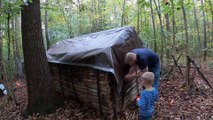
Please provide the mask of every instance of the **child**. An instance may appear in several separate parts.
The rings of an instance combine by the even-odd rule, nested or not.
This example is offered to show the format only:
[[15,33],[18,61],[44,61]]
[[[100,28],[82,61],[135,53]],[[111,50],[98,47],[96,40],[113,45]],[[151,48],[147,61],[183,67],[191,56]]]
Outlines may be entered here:
[[143,84],[145,88],[140,94],[140,98],[137,102],[138,105],[140,110],[140,115],[142,120],[151,120],[151,118],[154,113],[154,105],[156,100],[157,102],[158,96],[158,91],[153,87],[152,87],[154,80],[154,74],[151,72],[146,72],[139,78],[143,80]]

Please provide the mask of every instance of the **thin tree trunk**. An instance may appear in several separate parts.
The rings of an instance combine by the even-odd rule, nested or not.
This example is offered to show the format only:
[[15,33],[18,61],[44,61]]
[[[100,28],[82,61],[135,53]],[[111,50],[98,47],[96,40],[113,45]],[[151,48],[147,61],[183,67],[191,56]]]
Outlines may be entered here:
[[8,51],[8,57],[7,55],[8,59],[7,57],[8,63],[10,60],[10,49],[11,51],[10,47],[11,49],[10,43],[11,45],[11,41],[10,28],[10,16],[11,18],[10,13],[8,13],[7,20],[7,28],[8,42],[7,41],[8,45],[7,43]]
[[171,31],[170,27],[169,14],[167,12],[165,15],[166,24],[166,28],[169,33]]
[[[2,24],[0,21],[0,80],[4,79],[3,78],[3,68],[2,70],[3,66],[3,62],[2,49],[2,42],[3,44],[2,39],[3,41],[2,36]],[[3,1],[0,0],[0,9],[2,9],[2,5],[1,2]],[[1,12],[0,14],[0,18],[2,16]]]
[[[212,43],[213,41],[213,35],[212,37],[213,33],[213,7],[212,2],[213,1],[209,0],[209,4],[211,9],[210,8],[211,18],[211,26],[212,24],[211,29],[211,36],[210,37]],[[212,47],[212,46],[211,45],[211,47]]]
[[[175,21],[175,11],[174,4],[174,0],[171,0],[172,4],[172,14],[173,12],[172,21],[172,27],[173,25],[172,30],[173,34],[172,32],[173,45],[172,43],[173,53],[174,59],[177,59],[175,58],[176,54],[176,38],[175,40],[176,35],[176,31],[175,28],[176,30]],[[172,78],[174,79],[176,75],[175,76],[176,70],[175,60],[173,64]]]
[[97,0],[98,2],[98,12],[99,16],[98,21],[98,31],[102,30],[102,26],[103,28],[102,23],[102,6],[103,8],[102,4],[102,0]]
[[20,26],[19,17],[18,15],[15,19],[14,24],[14,29],[13,27],[14,31],[14,35],[15,33],[13,44],[13,48],[14,52],[13,50],[15,65],[15,72],[17,79],[24,79],[24,75],[22,66],[20,53],[19,46],[20,48],[19,43],[20,38],[19,36],[20,28],[19,30]]
[[106,17],[106,13],[105,15],[107,1],[105,0],[101,1],[103,2],[103,7],[102,20],[102,30],[104,30],[105,29],[107,24],[105,19]]
[[137,0],[137,31],[139,34],[140,30],[140,9],[139,0]]
[[[171,38],[170,31],[171,33],[170,25],[169,14],[167,13],[166,12],[164,16],[165,16],[166,25],[167,35],[168,35],[165,40],[167,40],[169,42]],[[170,49],[168,48],[166,48],[166,69],[169,70],[169,59],[171,55],[170,54]],[[166,1],[163,2],[165,3],[163,4],[168,5],[168,2]],[[167,73],[168,78],[170,76],[168,72]],[[166,46],[168,46],[167,44]],[[175,54],[174,55],[175,57]]]
[[[67,20],[66,15],[64,11],[64,7],[60,5],[60,1],[59,0],[57,1],[63,16],[64,20],[67,25],[67,28],[69,33],[69,37],[72,38],[73,36],[72,29],[72,25],[70,21],[68,21],[68,18]],[[71,18],[70,17],[70,19],[71,19]]]
[[157,52],[157,48],[156,37],[156,32],[155,21],[153,8],[152,4],[152,0],[149,0],[151,12],[152,23],[153,31],[154,45],[154,51]]
[[15,22],[15,47],[16,51],[15,49],[16,52],[15,52],[18,59],[21,60],[20,49],[19,43],[20,39],[19,33],[21,29],[19,28],[21,27],[20,24],[20,17],[18,17],[20,16],[16,17]]
[[[167,13],[165,14],[166,24],[166,30],[169,32],[171,32],[170,23],[169,18],[169,14]],[[169,35],[169,37],[170,37],[170,36]]]
[[[202,10],[203,20],[203,24],[204,38],[204,44],[203,42],[204,48],[204,55],[203,58],[204,56],[204,61],[206,61],[207,53],[207,40],[206,27],[206,20],[205,15],[206,17],[204,10]],[[203,0],[201,0],[201,5],[204,7],[204,5]],[[203,8],[203,9],[204,9],[204,8]]]
[[78,3],[77,8],[77,13],[78,13],[77,18],[78,20],[77,19],[78,23],[78,35],[82,34],[81,33],[81,13],[80,9],[81,1],[79,0],[77,0],[77,5]]
[[114,5],[114,20],[117,20],[117,7],[115,3],[114,3],[113,7]]
[[48,4],[48,0],[46,0],[45,7],[46,7],[45,10],[45,35],[47,47],[47,51],[50,47],[50,43],[48,31],[48,18],[49,20],[48,16],[49,18],[48,13],[48,8],[47,10]]
[[[15,62],[15,67],[14,74],[11,73],[12,72],[12,69],[9,69],[9,72],[10,74],[6,77],[6,79],[8,82],[10,86],[11,90],[10,93],[11,91],[10,95],[11,94],[13,99],[14,99],[16,105],[19,105],[16,98],[14,91],[14,84],[13,84],[11,79],[18,79],[18,70],[15,68],[17,68],[16,59],[17,58],[16,55],[15,41],[17,40],[17,36],[16,35],[18,34],[14,34],[13,36],[12,34],[12,41],[13,55],[14,62],[11,61],[13,60],[8,61],[10,65],[11,68],[14,68],[14,64]],[[13,33],[17,32],[15,29],[15,20],[11,20],[12,29]],[[14,78],[12,77],[10,76],[14,76]],[[14,75],[15,73],[15,77]]]
[[[145,11],[144,16],[144,26],[146,26],[147,21],[146,8],[144,6],[144,13]],[[156,51],[155,50],[155,52],[156,52]]]
[[188,39],[188,25],[186,15],[185,6],[184,8],[184,3],[182,0],[181,5],[183,15],[184,25],[185,34],[186,44],[186,48],[185,46],[186,50],[186,56],[185,54],[186,62],[186,69],[185,80],[187,85],[190,86],[191,84],[191,82],[189,78],[190,72],[189,73],[190,69],[189,67],[190,65],[189,61],[187,57],[189,52]]
[[101,25],[100,19],[101,15],[101,11],[100,8],[101,10],[100,0],[96,0],[97,2],[97,12],[99,17],[98,17],[97,21],[96,25],[97,23],[97,30],[100,31]]
[[199,62],[198,60],[199,65],[201,62],[201,57],[200,44],[201,46],[200,34],[198,21],[197,14],[196,5],[195,7],[196,3],[195,5],[195,0],[193,0],[194,10],[195,23],[197,32],[197,41],[198,39],[197,44],[198,58]]
[[142,15],[146,16],[143,14],[143,9],[141,7],[140,14],[140,30],[141,32],[143,27],[144,27],[142,23],[143,23],[143,16]]
[[61,104],[57,100],[59,99],[56,95],[54,83],[51,77],[44,46],[43,41],[41,26],[40,0],[32,0],[32,2],[28,2],[28,5],[23,5],[21,10],[21,14],[22,26],[21,24],[22,32],[23,48],[24,56],[25,70],[27,83],[28,91],[28,104],[25,115],[30,115],[34,113],[38,113],[42,114],[49,113],[54,111],[57,104]]
[[165,36],[163,27],[161,13],[161,9],[159,0],[158,1],[158,6],[155,0],[154,1],[156,8],[157,13],[159,18],[160,23],[161,35],[161,56],[160,54],[161,60],[161,68],[163,68],[164,62],[164,56],[163,58],[164,54],[164,49],[168,49],[163,47],[167,47],[164,45],[166,45]]
[[[211,0],[209,0],[210,8],[211,6],[211,12],[210,10],[211,14],[211,21],[212,23],[211,32],[212,30],[211,34],[213,35],[213,6]],[[211,42],[213,42],[213,36],[210,36],[211,38]]]
[[92,26],[92,31],[91,29],[92,32],[96,31],[96,18],[95,20],[96,12],[96,2],[95,1],[97,0],[92,0],[92,15],[93,13],[92,17],[93,15]]
[[125,12],[126,0],[123,1],[122,14],[121,21],[121,25],[122,27],[125,23]]

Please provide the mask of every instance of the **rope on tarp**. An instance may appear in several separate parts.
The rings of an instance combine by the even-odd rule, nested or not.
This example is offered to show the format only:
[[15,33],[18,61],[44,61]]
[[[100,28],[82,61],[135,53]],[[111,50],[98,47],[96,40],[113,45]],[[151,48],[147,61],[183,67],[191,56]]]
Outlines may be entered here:
[[96,75],[97,81],[97,86],[98,94],[97,92],[98,96],[98,99],[100,112],[100,115],[102,115],[102,109],[101,98],[100,85],[99,72],[98,70],[97,73],[97,77]]

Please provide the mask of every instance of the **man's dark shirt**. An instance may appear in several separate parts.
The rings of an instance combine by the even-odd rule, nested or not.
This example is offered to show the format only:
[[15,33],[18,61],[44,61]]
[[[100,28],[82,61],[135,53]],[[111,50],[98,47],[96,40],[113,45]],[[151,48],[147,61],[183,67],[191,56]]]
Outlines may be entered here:
[[141,69],[145,69],[148,65],[148,69],[151,70],[157,65],[161,64],[160,63],[159,61],[160,61],[158,56],[155,52],[150,49],[146,48],[138,48],[134,49],[131,51],[137,55],[137,63],[136,63],[139,67]]

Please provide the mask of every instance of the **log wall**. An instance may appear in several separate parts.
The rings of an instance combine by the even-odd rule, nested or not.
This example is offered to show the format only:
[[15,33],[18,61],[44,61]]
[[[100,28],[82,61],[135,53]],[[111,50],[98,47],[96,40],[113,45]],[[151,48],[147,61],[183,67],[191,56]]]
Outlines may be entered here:
[[117,89],[116,86],[116,81],[113,75],[113,74],[98,70],[87,67],[75,66],[60,64],[50,63],[51,72],[54,82],[56,86],[56,90],[65,97],[75,99],[95,109],[102,115],[102,114],[106,114],[114,116],[116,116],[119,111],[124,107],[126,107],[135,100],[136,97],[140,90],[142,89],[141,82],[137,80],[133,80],[128,82],[125,82],[123,88],[121,95],[118,95]]

